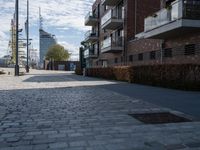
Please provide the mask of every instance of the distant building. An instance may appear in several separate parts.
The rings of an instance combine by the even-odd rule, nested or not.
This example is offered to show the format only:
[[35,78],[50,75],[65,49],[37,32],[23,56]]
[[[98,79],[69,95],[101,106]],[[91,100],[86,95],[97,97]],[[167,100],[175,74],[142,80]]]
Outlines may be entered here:
[[29,51],[29,63],[32,68],[34,68],[38,67],[39,59],[39,54],[37,49],[31,48]]
[[13,20],[12,18],[11,21],[10,36],[9,45],[10,51],[9,51],[12,57],[13,62],[15,62],[16,54],[16,24],[15,19],[16,21],[15,17],[15,13],[13,16]]
[[75,71],[76,67],[81,64],[80,63],[79,61],[50,61],[46,60],[44,65],[44,69],[47,70],[53,70],[68,71]]
[[42,29],[39,30],[40,38],[40,66],[43,66],[43,63],[45,59],[45,56],[49,48],[57,43],[55,36],[51,34],[46,32]]
[[9,55],[5,55],[4,57],[0,58],[0,67],[7,67],[11,59],[11,56]]

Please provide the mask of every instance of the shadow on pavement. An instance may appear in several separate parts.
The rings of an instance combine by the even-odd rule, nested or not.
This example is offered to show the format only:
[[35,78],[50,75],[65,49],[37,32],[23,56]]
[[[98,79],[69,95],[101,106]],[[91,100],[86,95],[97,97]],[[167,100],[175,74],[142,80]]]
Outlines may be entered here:
[[39,74],[29,78],[23,81],[24,82],[60,82],[75,81],[101,81],[101,79],[93,78],[86,77],[80,76],[73,74],[68,74],[60,73],[62,74],[57,73],[59,74],[53,74],[39,75]]
[[105,85],[101,85],[97,87],[101,88],[116,92],[123,95],[142,100],[164,107],[170,108],[196,117],[200,119],[200,92],[180,91],[178,90],[155,87],[143,85],[124,83],[118,83],[120,84]]

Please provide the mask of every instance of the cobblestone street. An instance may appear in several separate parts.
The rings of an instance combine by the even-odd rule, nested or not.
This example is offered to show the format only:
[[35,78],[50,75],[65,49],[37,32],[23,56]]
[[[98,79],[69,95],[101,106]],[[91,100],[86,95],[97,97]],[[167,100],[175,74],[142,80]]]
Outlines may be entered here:
[[173,112],[182,115],[182,113],[155,105],[136,98],[135,99],[101,87],[102,86],[119,84],[117,82],[77,76],[71,73],[61,72],[39,71],[31,70],[30,74],[18,77],[3,75],[0,76],[0,150],[64,150],[174,150],[178,149],[187,150],[200,150],[200,122],[174,123],[169,124],[147,125],[133,118],[129,114],[145,112]]

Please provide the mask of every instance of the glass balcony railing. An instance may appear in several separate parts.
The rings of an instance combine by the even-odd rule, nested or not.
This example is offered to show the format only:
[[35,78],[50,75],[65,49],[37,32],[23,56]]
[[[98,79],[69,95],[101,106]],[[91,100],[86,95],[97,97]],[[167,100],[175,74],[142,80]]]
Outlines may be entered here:
[[87,12],[89,13],[85,16],[85,21],[89,20],[90,19],[97,19],[98,18],[96,14],[95,14],[90,11],[91,12]]
[[168,8],[165,8],[159,11],[152,16],[146,18],[145,21],[145,31],[148,31],[156,28],[174,21],[176,20],[183,19],[196,19],[196,20],[200,19],[200,1],[198,0],[177,0],[171,4]]
[[92,26],[96,25],[96,24],[98,21],[98,15],[96,13],[90,12],[85,16],[85,25],[88,26]]
[[85,39],[89,38],[92,37],[90,38],[94,37],[98,37],[98,34],[95,32],[91,30],[90,30],[86,32],[85,35]]
[[123,37],[119,37],[115,39],[113,39],[110,37],[106,39],[102,42],[101,49],[104,49],[110,47],[122,47],[123,45]]
[[102,25],[103,25],[108,21],[112,19],[122,19],[122,11],[120,16],[120,12],[119,14],[117,14],[117,10],[111,9],[102,17],[101,24]]
[[95,57],[93,56],[97,55],[97,49],[95,49],[95,48],[91,46],[87,48],[84,52],[84,58]]
[[101,2],[103,5],[114,6],[118,4],[119,4],[120,1],[123,1],[121,0],[101,0]]
[[89,56],[89,49],[86,49],[84,52],[84,58],[88,58]]

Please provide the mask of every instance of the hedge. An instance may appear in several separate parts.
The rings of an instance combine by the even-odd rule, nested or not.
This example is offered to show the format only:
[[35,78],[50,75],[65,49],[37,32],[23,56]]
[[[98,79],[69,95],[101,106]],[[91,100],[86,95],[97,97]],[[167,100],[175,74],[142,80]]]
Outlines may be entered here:
[[79,68],[76,68],[75,70],[75,74],[79,75],[83,75],[83,70]]
[[167,64],[165,65],[160,65],[138,66],[123,66],[119,67],[101,68],[91,68],[86,70],[86,74],[87,76],[103,78],[112,80],[127,81],[133,83],[143,84],[148,85],[159,86],[163,87],[180,89],[185,90],[191,90],[200,91],[200,65],[191,64],[175,65]]

